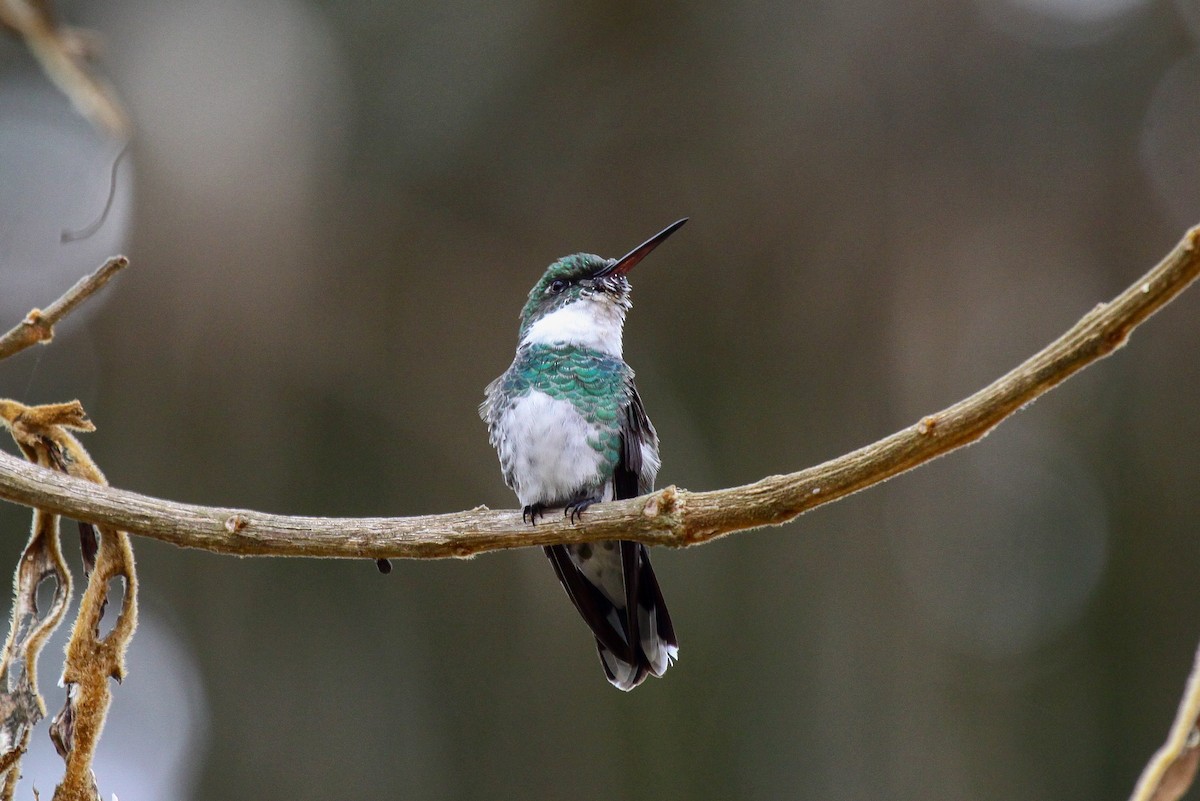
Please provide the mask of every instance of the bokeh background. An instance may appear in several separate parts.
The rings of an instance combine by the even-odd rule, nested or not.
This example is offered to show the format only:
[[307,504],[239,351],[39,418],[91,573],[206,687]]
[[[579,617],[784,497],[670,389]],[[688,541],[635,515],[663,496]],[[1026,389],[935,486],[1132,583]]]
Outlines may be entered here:
[[[522,298],[549,261],[580,249],[614,257],[684,214],[693,221],[638,269],[625,349],[664,444],[661,483],[711,489],[807,466],[876,439],[964,396],[1010,368],[1156,262],[1200,216],[1200,4],[1192,0],[998,0],[633,3],[112,0],[60,3],[61,16],[104,37],[103,65],[137,126],[108,223],[90,240],[60,245],[59,231],[84,227],[103,207],[116,148],[78,118],[15,39],[0,39],[0,327],[7,328],[117,251],[134,266],[62,327],[55,342],[0,364],[0,394],[35,403],[80,398],[100,428],[85,442],[115,485],[161,497],[285,513],[394,516],[513,504],[475,411],[485,384],[510,362]],[[464,562],[402,562],[386,577],[369,562],[233,559],[137,540],[143,619],[96,764],[101,792],[124,800],[209,798],[634,799],[1087,799],[1124,797],[1167,729],[1200,633],[1197,326],[1200,292],[1192,291],[1136,333],[1129,346],[1006,423],[981,444],[782,527],[653,556],[681,638],[681,661],[666,677],[623,695],[605,683],[591,641],[538,550],[500,553]],[[62,770],[41,727],[21,792],[49,794]],[[0,506],[0,558],[14,564],[29,526],[25,509]],[[58,645],[42,658],[49,707],[60,707]]]

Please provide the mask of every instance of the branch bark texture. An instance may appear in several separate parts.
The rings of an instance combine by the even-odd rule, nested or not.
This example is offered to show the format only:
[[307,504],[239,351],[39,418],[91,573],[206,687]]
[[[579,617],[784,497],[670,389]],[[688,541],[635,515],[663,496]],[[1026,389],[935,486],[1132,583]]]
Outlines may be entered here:
[[692,492],[671,486],[640,498],[594,505],[577,525],[552,515],[534,528],[523,523],[519,511],[492,511],[483,507],[456,513],[399,518],[331,518],[284,516],[239,509],[197,506],[168,501],[74,479],[0,453],[0,498],[88,522],[176,544],[225,554],[362,558],[420,558],[465,557],[487,551],[517,547],[620,538],[658,545],[691,546],[737,531],[785,523],[807,511],[883,481],[983,437],[1001,421],[1080,370],[1123,346],[1133,329],[1184,290],[1200,275],[1200,226],[1188,232],[1180,243],[1157,265],[1110,302],[1098,305],[1055,341],[982,390],[879,441],[814,467],[736,487],[706,492]]

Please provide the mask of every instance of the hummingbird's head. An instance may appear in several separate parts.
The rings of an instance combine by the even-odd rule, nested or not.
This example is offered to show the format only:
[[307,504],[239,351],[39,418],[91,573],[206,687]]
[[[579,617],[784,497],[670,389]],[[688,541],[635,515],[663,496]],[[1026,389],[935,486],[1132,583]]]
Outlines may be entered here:
[[652,250],[686,222],[684,217],[619,259],[607,259],[591,254],[576,254],[562,258],[552,263],[531,291],[521,314],[520,343],[574,344],[593,348],[619,356],[624,316],[631,306],[630,295],[631,287],[626,274]]
[[552,263],[531,291],[521,314],[521,332],[522,338],[531,326],[568,307],[574,307],[571,311],[598,314],[623,314],[630,306],[630,283],[624,275],[606,275],[605,271],[615,264],[615,260],[603,258],[597,255],[580,253],[564,257]]

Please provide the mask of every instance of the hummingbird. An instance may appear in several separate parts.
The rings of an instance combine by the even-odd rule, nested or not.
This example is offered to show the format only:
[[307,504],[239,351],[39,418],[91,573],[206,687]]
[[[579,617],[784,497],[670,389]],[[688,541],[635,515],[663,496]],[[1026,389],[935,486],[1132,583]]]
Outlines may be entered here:
[[[634,383],[634,373],[622,357],[623,323],[631,305],[628,272],[687,221],[684,217],[617,260],[581,252],[553,261],[532,289],[520,314],[519,341],[512,365],[486,388],[479,414],[486,423],[506,481],[523,506],[523,520],[533,525],[549,509],[559,509],[574,522],[596,502],[631,498],[651,491],[660,465],[658,438]],[[677,639],[645,545],[629,540],[546,546],[544,550],[562,586],[594,636],[601,663],[610,684],[629,692],[649,675],[661,676],[678,656]]]

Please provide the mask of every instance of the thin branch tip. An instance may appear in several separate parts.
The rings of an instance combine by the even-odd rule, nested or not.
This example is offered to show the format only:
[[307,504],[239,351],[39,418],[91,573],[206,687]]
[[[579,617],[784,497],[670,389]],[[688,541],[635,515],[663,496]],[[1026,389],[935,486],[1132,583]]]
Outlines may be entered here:
[[129,266],[129,260],[124,255],[112,256],[91,273],[81,278],[61,296],[44,309],[34,307],[23,320],[6,333],[0,336],[0,360],[11,356],[35,344],[46,344],[52,341],[54,334],[54,326],[82,303],[101,289],[119,272]]

